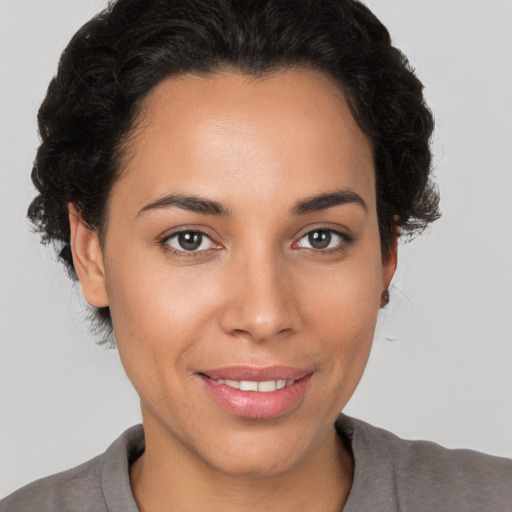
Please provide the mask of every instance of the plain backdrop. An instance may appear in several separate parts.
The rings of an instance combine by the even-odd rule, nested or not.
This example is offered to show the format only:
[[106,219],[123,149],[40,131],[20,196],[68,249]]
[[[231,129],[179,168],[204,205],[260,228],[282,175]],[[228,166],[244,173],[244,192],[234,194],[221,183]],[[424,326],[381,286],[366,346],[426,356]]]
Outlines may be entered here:
[[[512,457],[512,44],[512,0],[368,0],[368,4],[389,28],[395,44],[407,54],[426,87],[426,94],[437,121],[434,145],[436,172],[442,195],[443,217],[429,233],[400,248],[400,263],[391,293],[391,304],[381,317],[372,355],[361,385],[345,411],[408,438],[430,439],[449,447],[465,447]],[[85,321],[79,288],[71,285],[51,249],[41,246],[25,220],[26,209],[34,193],[29,176],[37,145],[36,112],[57,65],[58,57],[75,30],[105,5],[105,0],[0,0],[0,373],[0,497],[33,479],[74,466],[100,453],[127,427],[140,421],[138,399],[123,372],[116,352],[98,346]]]

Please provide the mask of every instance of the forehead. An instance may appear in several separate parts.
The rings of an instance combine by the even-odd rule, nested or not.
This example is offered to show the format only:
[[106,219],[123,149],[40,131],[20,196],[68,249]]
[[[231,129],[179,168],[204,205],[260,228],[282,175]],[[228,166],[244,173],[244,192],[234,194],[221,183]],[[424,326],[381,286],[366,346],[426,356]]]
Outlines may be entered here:
[[353,118],[344,93],[332,80],[320,72],[306,69],[288,69],[260,78],[227,71],[206,77],[189,74],[165,79],[146,98],[127,150],[127,155],[119,182],[113,191],[128,187],[136,191],[141,200],[172,192],[183,193],[202,193],[230,202],[229,193],[241,199],[256,194],[263,200],[278,200],[284,186],[290,196],[312,195],[330,189],[352,189],[363,195],[371,205],[374,192],[374,174],[372,145]]

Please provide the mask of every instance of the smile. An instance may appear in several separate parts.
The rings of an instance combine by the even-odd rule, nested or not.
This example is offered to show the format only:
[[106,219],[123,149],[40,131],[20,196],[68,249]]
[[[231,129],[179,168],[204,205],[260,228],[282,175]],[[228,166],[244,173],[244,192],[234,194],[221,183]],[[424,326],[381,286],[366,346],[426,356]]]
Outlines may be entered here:
[[306,392],[313,374],[312,370],[279,366],[260,368],[248,367],[244,365],[240,366],[202,371],[199,375],[208,395],[214,403],[230,414],[241,417],[259,419],[274,418],[294,409],[299,406]]
[[282,389],[287,386],[290,386],[296,381],[292,380],[283,380],[285,379],[262,381],[238,381],[226,379],[217,379],[216,381],[220,384],[224,384],[229,387],[243,391],[263,392],[266,393]]

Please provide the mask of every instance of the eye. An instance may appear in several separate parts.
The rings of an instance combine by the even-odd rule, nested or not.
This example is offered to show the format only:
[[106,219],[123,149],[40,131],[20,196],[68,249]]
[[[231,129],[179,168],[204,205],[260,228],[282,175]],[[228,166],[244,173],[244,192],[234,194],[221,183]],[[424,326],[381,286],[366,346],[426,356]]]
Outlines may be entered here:
[[297,243],[297,247],[319,250],[325,250],[341,248],[347,244],[348,240],[346,236],[332,229],[316,229],[309,232],[302,236]]
[[215,246],[214,242],[205,234],[199,231],[180,231],[164,239],[162,242],[175,250],[185,252],[196,252],[203,251],[214,248]]

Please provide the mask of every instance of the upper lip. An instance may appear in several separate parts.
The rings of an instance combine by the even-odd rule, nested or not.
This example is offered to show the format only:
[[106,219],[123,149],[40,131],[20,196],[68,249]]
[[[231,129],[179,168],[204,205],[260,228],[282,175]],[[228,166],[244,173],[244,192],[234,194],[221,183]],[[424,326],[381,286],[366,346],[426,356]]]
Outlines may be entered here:
[[252,381],[259,382],[273,380],[298,380],[312,373],[312,369],[285,366],[279,365],[263,367],[259,367],[244,365],[233,366],[203,370],[199,372],[214,380],[225,379],[237,381]]

